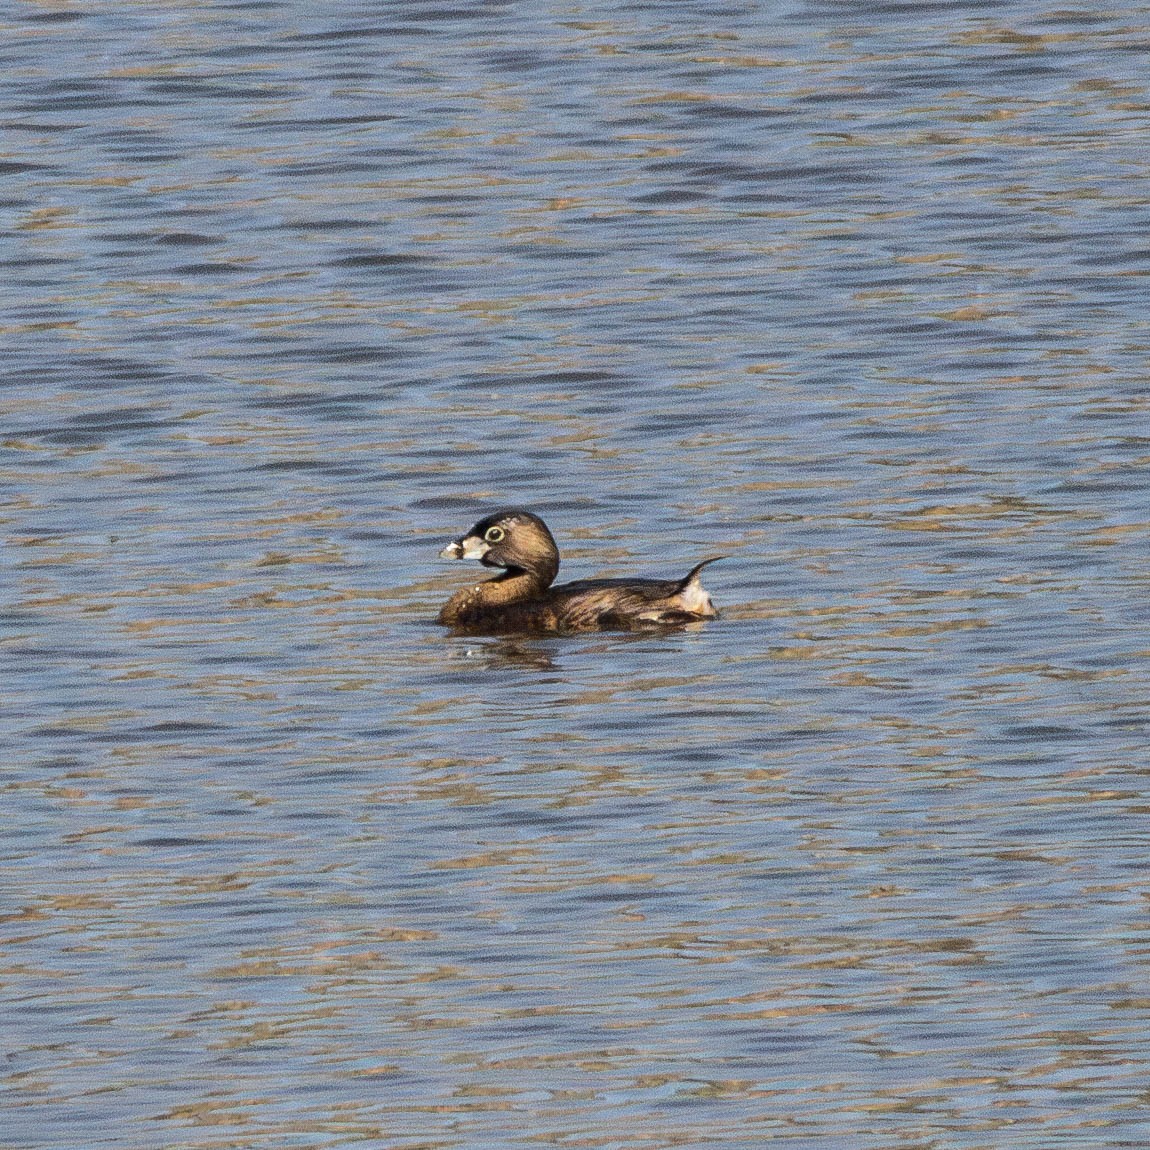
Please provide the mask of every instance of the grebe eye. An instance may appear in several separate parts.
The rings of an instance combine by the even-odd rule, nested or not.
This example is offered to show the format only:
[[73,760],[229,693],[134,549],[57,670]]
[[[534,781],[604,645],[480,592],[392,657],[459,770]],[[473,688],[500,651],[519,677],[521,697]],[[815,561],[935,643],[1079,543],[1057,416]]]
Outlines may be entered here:
[[494,544],[498,543],[504,539],[506,533],[504,529],[498,526],[491,526],[485,533],[484,539],[488,542]]

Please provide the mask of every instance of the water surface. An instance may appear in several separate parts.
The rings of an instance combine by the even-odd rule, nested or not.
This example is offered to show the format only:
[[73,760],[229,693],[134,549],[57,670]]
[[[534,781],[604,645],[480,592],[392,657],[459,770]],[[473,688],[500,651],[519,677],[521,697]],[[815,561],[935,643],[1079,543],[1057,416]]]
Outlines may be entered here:
[[[5,1144],[22,1148],[601,1147],[1119,1148],[1147,1141],[1147,958],[1148,490],[1146,5],[728,3],[16,4],[0,18],[3,391],[0,401],[0,704],[5,812],[0,929]],[[724,619],[676,634],[550,639],[454,638],[430,620],[468,573],[435,554],[488,508],[512,502],[544,514],[564,549],[564,576],[679,574],[708,553],[731,556],[706,576]]]

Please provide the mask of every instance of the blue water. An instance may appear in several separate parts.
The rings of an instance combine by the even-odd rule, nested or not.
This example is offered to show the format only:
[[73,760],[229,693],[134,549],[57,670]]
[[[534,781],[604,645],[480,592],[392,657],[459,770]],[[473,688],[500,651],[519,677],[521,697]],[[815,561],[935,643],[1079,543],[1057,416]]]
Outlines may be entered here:
[[[561,1147],[1014,1150],[1143,1146],[1150,1131],[1146,922],[1148,658],[1147,6],[697,3],[227,4],[88,7],[23,1],[0,15],[0,307],[5,349],[0,409],[0,779],[7,813],[0,876],[1,1143],[14,1148]],[[563,577],[681,574],[702,557],[722,620],[680,633],[529,639],[448,636],[432,619],[472,574],[435,556],[487,509],[514,503],[544,514],[563,550]]]

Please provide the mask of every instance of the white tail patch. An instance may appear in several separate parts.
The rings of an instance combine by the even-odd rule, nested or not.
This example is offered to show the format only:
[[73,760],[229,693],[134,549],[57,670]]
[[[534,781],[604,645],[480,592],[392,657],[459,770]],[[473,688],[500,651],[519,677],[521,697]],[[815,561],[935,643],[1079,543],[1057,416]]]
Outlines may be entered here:
[[693,614],[708,617],[717,615],[709,594],[703,587],[701,581],[701,572],[705,566],[724,557],[716,556],[705,560],[694,567],[683,580],[675,596],[682,609]]
[[681,590],[676,597],[683,610],[699,615],[706,616],[715,615],[715,610],[709,594],[703,587],[697,573]]

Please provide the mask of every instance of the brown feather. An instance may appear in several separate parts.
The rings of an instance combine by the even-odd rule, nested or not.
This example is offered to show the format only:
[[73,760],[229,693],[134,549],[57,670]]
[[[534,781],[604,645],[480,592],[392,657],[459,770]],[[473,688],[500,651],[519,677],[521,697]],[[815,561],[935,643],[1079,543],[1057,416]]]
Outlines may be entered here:
[[552,633],[644,629],[665,626],[679,626],[718,615],[699,579],[700,570],[720,557],[705,559],[679,580],[631,579],[599,579],[551,586],[559,567],[559,551],[550,532],[540,518],[522,509],[507,509],[483,518],[465,535],[443,550],[450,557],[474,556],[486,565],[506,568],[500,576],[454,594],[440,611],[438,621],[459,630],[477,633]]

